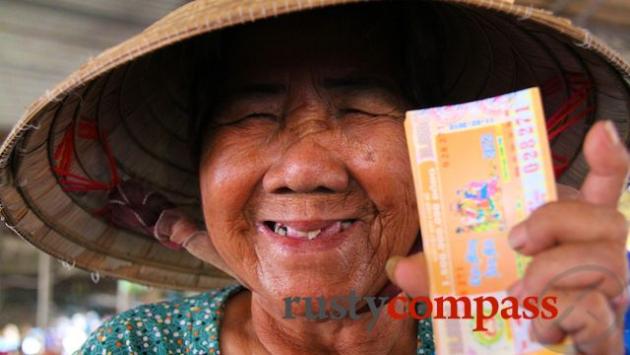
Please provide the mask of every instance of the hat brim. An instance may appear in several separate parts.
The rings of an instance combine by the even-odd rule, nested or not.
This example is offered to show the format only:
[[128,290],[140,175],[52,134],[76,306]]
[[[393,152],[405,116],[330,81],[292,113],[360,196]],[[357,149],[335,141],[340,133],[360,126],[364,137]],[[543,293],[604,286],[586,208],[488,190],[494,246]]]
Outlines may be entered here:
[[[71,264],[107,275],[166,288],[202,290],[232,282],[225,274],[184,252],[165,248],[155,240],[108,224],[95,213],[107,197],[107,189],[94,189],[88,192],[68,189],[56,170],[59,146],[68,134],[73,140],[71,173],[91,181],[111,181],[112,173],[107,162],[109,148],[122,175],[146,182],[181,207],[194,211],[199,201],[195,162],[187,152],[192,148],[190,130],[185,124],[189,108],[185,99],[186,81],[196,74],[180,62],[190,49],[190,39],[233,26],[313,8],[337,5],[354,1],[283,2],[257,1],[245,6],[239,1],[198,0],[180,8],[132,38],[90,60],[56,87],[32,104],[4,142],[0,152],[0,188],[1,216],[10,228],[40,249]],[[566,170],[559,178],[560,182],[579,186],[588,168],[579,150],[586,130],[597,119],[609,119],[615,122],[622,138],[628,144],[630,110],[629,65],[618,54],[588,32],[544,11],[500,1],[461,0],[435,2],[445,31],[464,40],[444,44],[446,65],[456,69],[445,76],[446,104],[492,96],[527,87],[553,84],[556,89],[545,96],[545,113],[552,116],[586,82],[589,86],[588,94],[572,109],[584,116],[552,141],[553,152],[568,159]],[[97,134],[82,134],[84,123],[91,125]]]

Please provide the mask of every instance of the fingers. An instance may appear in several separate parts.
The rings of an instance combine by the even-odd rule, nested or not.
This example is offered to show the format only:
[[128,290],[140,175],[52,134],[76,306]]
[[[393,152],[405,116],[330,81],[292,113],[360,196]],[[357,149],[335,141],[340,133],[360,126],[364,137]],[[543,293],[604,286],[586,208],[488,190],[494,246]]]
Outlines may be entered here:
[[386,269],[389,279],[395,284],[404,292],[411,297],[425,296],[429,294],[429,281],[426,261],[424,253],[420,252],[407,257],[401,257],[397,256],[390,258],[387,262]]
[[578,200],[581,198],[581,192],[573,187],[568,185],[560,184],[556,184],[558,199],[559,201],[563,201]]
[[620,196],[628,175],[630,162],[627,149],[620,139],[614,126],[611,121],[600,121],[593,126],[588,133],[584,143],[584,154],[590,170],[582,186],[581,191],[585,200],[592,203],[604,205],[611,207],[616,207]]
[[586,242],[604,240],[615,241],[620,245],[615,248],[624,248],[627,235],[628,227],[625,217],[615,209],[609,207],[590,204],[573,200],[574,201],[554,202],[542,206],[533,212],[530,217],[515,226],[511,231],[508,239],[513,249],[525,255],[533,255],[552,246],[562,243],[573,242]]
[[235,277],[223,259],[218,253],[211,240],[206,230],[202,229],[188,216],[184,213],[176,209],[163,210],[156,223],[154,230],[155,237],[162,241],[185,248],[191,254],[199,259],[216,267],[233,277]]
[[594,288],[606,295],[610,300],[624,294],[628,278],[627,261],[624,248],[614,244],[599,243],[580,243],[564,244],[540,253],[531,261],[527,268],[524,276],[517,284],[520,295],[538,296],[550,288]]
[[622,353],[623,347],[621,332],[623,321],[623,314],[616,314],[610,306],[608,299],[604,294],[592,289],[570,290],[553,289],[544,296],[556,297],[556,308],[558,312],[556,317],[537,317],[532,322],[530,330],[530,337],[534,340],[543,344],[556,344],[561,342],[566,336],[570,336],[574,347],[582,353],[591,354],[603,354]]
[[209,263],[233,277],[235,277],[223,259],[216,250],[208,234],[205,231],[203,232],[194,233],[187,241],[184,246],[189,253],[203,261]]
[[170,241],[182,246],[183,246],[185,249],[189,241],[194,235],[204,234],[207,239],[208,236],[206,230],[202,230],[190,219],[185,217],[181,217],[172,224],[170,236]]

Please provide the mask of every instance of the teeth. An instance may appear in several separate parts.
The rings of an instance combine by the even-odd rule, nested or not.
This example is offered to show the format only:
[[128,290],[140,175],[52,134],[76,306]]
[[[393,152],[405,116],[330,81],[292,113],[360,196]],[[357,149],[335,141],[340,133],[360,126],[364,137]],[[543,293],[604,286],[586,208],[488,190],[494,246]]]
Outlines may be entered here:
[[[312,240],[318,237],[322,231],[322,229],[313,230],[309,231],[303,231],[291,228],[291,227],[283,225],[280,223],[275,222],[273,226],[273,231],[277,234],[283,236],[287,236],[303,238],[307,238],[308,240]],[[352,225],[353,221],[351,220],[347,220],[342,222],[337,222],[336,229],[332,227],[328,228],[327,231],[334,233],[348,229]]]
[[287,227],[287,234],[292,235],[290,236],[295,236],[303,238],[307,238],[311,240],[318,236],[321,231],[321,229],[309,231],[302,231]]
[[307,238],[307,239],[311,240],[317,237],[321,233],[321,229],[309,231],[303,231],[297,230],[279,223],[275,223],[273,229],[274,232],[282,236],[286,236],[289,235],[293,237]]
[[274,230],[274,232],[280,235],[285,236],[287,235],[287,227],[282,225],[278,223],[275,223]]
[[293,236],[302,237],[307,237],[309,233],[301,231],[293,229],[289,227],[287,229],[289,234]]

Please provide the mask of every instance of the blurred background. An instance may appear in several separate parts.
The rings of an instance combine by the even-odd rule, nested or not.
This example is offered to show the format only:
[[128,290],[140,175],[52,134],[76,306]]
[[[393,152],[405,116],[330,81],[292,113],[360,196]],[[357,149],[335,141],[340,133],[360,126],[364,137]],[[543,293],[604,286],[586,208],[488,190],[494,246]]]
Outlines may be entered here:
[[[0,140],[4,137],[29,104],[90,58],[105,49],[139,32],[154,21],[186,2],[182,0],[0,0]],[[118,281],[80,270],[69,264],[64,264],[43,254],[4,228],[0,228],[0,354],[70,354],[80,346],[90,332],[109,316],[139,304],[185,296],[182,292],[150,288],[124,281]],[[547,8],[590,30],[630,60],[630,0],[516,0],[517,3]],[[630,193],[625,194],[621,207],[630,218]]]

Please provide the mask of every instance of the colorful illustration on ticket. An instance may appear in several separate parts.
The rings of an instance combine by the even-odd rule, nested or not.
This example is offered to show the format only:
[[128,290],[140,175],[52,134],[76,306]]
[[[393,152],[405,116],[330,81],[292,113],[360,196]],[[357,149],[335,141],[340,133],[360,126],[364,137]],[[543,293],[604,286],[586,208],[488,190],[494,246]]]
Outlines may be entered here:
[[[485,346],[489,346],[499,342],[503,336],[506,331],[506,320],[502,319],[498,314],[496,316],[490,319],[485,320],[484,326],[488,329],[485,331],[472,332],[474,340],[480,344]],[[476,319],[473,319],[470,324],[473,329]],[[490,313],[489,310],[484,309],[484,313]]]
[[501,194],[498,177],[491,177],[490,179],[481,181],[473,181],[469,183],[463,188],[456,191],[457,196],[456,211],[460,218],[460,222],[456,229],[456,233],[473,232],[490,232],[503,231],[505,228],[505,223],[504,214],[500,207]]

